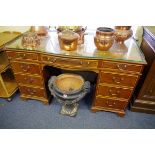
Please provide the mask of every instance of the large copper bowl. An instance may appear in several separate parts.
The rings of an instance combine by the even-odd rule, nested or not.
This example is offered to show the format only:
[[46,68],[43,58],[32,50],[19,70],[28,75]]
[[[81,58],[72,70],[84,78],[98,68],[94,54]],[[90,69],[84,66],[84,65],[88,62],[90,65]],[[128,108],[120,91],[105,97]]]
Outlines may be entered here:
[[120,44],[124,44],[124,41],[128,39],[132,36],[133,33],[131,29],[131,26],[115,26],[115,31],[116,29],[115,34],[115,38],[116,42]]
[[114,30],[112,28],[104,27],[101,27],[97,28],[96,32],[96,36],[94,38],[94,42],[98,50],[105,51],[109,50],[112,46],[114,42]]

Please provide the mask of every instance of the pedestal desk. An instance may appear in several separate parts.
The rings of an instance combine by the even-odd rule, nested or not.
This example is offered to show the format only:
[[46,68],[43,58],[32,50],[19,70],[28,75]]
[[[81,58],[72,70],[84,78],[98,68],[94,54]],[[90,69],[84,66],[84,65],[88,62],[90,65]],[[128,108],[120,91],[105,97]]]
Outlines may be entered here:
[[[22,46],[21,41],[21,37],[10,44],[6,47],[6,51],[12,67],[16,80],[18,84],[22,99],[35,99],[43,101],[44,104],[49,104],[49,100],[50,96],[49,91],[47,87],[48,74],[45,66],[49,66],[66,70],[79,71],[92,71],[98,74],[97,79],[95,92],[91,109],[93,113],[94,112],[101,110],[113,112],[117,113],[120,116],[124,116],[126,107],[132,95],[138,80],[140,76],[144,66],[146,62],[139,48],[133,39],[128,40],[125,42],[125,46],[122,47],[117,45],[116,43],[111,47],[109,51],[98,51],[94,44],[94,38],[95,32],[88,32],[88,35],[85,35],[85,44],[77,47],[79,48],[75,51],[65,51],[60,49],[57,36],[57,33],[53,31],[54,32],[49,32],[48,36],[44,37],[41,37],[41,43],[38,47],[33,49],[31,48],[27,49]],[[54,70],[51,75],[55,74]]]

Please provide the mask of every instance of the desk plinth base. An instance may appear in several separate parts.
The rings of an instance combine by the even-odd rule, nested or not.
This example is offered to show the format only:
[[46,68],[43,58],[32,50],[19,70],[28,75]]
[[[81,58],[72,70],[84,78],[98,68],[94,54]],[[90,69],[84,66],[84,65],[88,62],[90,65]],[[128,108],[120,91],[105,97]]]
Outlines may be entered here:
[[107,111],[117,113],[118,116],[123,117],[125,116],[125,111],[123,110],[109,109],[103,107],[99,107],[95,106],[91,108],[91,111],[95,113],[95,112],[102,111]]
[[33,99],[37,100],[42,101],[44,105],[49,105],[49,100],[45,98],[39,97],[30,96],[24,95],[23,94],[19,97],[23,100],[26,101],[29,99]]

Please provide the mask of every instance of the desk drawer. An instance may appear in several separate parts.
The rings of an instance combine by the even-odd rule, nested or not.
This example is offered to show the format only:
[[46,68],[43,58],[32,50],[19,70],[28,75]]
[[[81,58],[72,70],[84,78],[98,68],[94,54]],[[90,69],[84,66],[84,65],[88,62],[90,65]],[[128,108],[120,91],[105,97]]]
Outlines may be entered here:
[[112,87],[104,86],[100,86],[102,85],[98,86],[97,91],[98,89],[97,93],[98,91],[97,95],[107,96],[111,97],[115,97],[120,98],[129,99],[131,95],[132,91],[131,89],[121,88]]
[[141,72],[143,67],[141,65],[129,64],[125,63],[113,62],[103,61],[102,64],[103,70],[104,68],[107,69],[105,68],[110,69],[114,69],[118,71],[130,71],[134,72],[139,73]]
[[21,93],[25,95],[32,96],[41,97],[45,97],[45,90],[40,88],[36,88],[24,86],[19,86]]
[[14,71],[14,73],[25,73],[36,74],[40,74],[40,68],[38,64],[32,64],[24,63],[12,62],[11,65]]
[[120,74],[109,72],[101,72],[100,75],[100,83],[115,84],[115,85],[124,86],[134,87],[138,79],[138,76],[128,75],[124,74]]
[[16,79],[18,83],[22,84],[31,85],[38,86],[42,86],[43,85],[43,81],[41,77],[37,76],[32,76],[17,74],[15,74]]
[[69,58],[65,58],[50,56],[42,56],[42,61],[44,61],[46,63],[51,63],[58,66],[74,68],[97,68],[98,66],[98,62],[97,60],[93,60],[85,59],[84,60],[79,58],[80,59]]
[[18,60],[22,59],[27,60],[25,59],[30,60],[38,60],[38,54],[37,53],[33,53],[23,52],[25,51],[21,52],[11,51],[7,51],[7,54],[9,59],[13,60],[17,59]]
[[105,108],[120,109],[122,110],[123,108],[124,110],[127,104],[127,101],[116,100],[104,98],[96,98],[95,106],[104,107]]

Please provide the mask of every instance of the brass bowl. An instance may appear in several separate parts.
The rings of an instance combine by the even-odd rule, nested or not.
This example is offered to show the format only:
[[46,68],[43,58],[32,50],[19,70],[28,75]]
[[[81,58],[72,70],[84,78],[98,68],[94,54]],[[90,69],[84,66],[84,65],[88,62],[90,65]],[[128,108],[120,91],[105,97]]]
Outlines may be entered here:
[[97,28],[96,32],[96,36],[94,38],[94,42],[98,50],[105,51],[109,50],[112,46],[114,42],[114,30],[110,28],[104,27],[101,27]]
[[131,26],[115,26],[115,31],[116,29],[114,36],[115,34],[115,39],[117,43],[122,44],[124,44],[124,41],[128,39],[132,36],[133,33],[131,29]]
[[78,45],[78,41],[79,35],[69,30],[65,30],[61,32],[58,34],[58,39],[60,47],[62,50],[73,51],[71,50],[76,50]]

